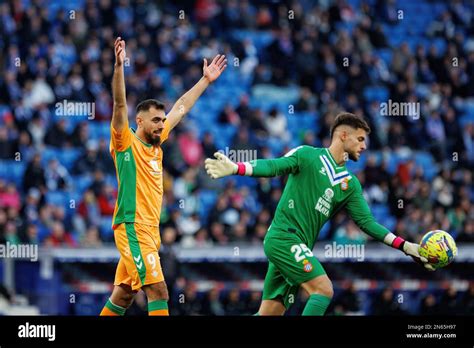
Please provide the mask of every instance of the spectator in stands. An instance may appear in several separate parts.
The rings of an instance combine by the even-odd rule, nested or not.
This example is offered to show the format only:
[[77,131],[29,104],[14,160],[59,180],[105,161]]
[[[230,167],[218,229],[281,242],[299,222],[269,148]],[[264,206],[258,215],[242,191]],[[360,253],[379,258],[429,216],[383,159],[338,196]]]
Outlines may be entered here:
[[224,108],[224,109],[220,114],[218,119],[219,123],[224,124],[228,124],[232,125],[236,127],[239,127],[241,123],[239,114],[235,111],[231,104],[227,104]]
[[85,121],[78,124],[73,131],[70,138],[73,146],[76,147],[85,147],[85,146],[90,138],[89,127],[89,123]]
[[96,226],[90,226],[87,230],[83,236],[80,241],[80,246],[82,247],[93,248],[97,248],[102,246],[103,245],[102,241],[100,237],[99,230]]
[[190,129],[178,137],[178,141],[179,147],[184,159],[185,163],[189,166],[194,167],[198,166],[203,158],[203,151],[201,143],[198,140],[197,135],[194,130]]
[[99,204],[100,214],[103,216],[112,216],[114,212],[117,196],[115,188],[109,184],[105,184],[102,188],[101,192],[97,198],[98,206]]
[[192,241],[191,240],[191,244],[193,247],[202,248],[210,248],[213,244],[211,240],[210,239],[208,231],[204,228],[200,228],[194,235],[194,237]]
[[290,135],[287,129],[287,121],[284,115],[275,108],[273,108],[269,113],[267,117],[264,122],[266,130],[271,137],[276,138],[286,143],[290,140]]
[[7,159],[11,160],[14,159],[14,155],[17,150],[15,147],[14,143],[8,138],[8,132],[6,128],[4,127],[0,127],[0,159]]
[[401,315],[405,314],[405,313],[400,306],[396,296],[391,288],[388,287],[384,289],[374,301],[372,307],[372,315]]
[[207,293],[204,299],[203,304],[202,314],[208,316],[221,316],[226,314],[222,303],[220,300],[220,293],[218,287],[212,287]]
[[100,139],[98,149],[97,155],[97,159],[100,165],[100,167],[104,172],[105,174],[114,175],[115,175],[115,169],[112,157],[109,150],[109,143],[104,139]]
[[462,233],[460,233],[456,239],[456,241],[461,242],[474,242],[474,221],[472,220],[466,220],[462,229],[461,228]]
[[241,299],[240,290],[237,288],[232,288],[223,302],[225,313],[227,315],[242,315],[242,313],[246,313],[247,309],[244,302]]
[[13,208],[17,210],[19,210],[21,205],[20,196],[18,192],[17,193],[16,185],[12,183],[7,183],[9,184],[5,185],[5,182],[0,180],[0,208]]
[[68,188],[70,184],[70,177],[68,172],[66,168],[62,165],[61,165],[57,159],[53,158],[54,159],[49,160],[48,164],[45,170],[45,175],[46,185],[49,191],[53,191],[60,190],[64,190]]
[[334,236],[334,240],[337,244],[346,245],[346,244],[350,245],[365,244],[367,239],[366,235],[361,232],[352,220],[350,220],[345,224],[341,225],[336,231]]
[[94,193],[90,188],[83,194],[83,199],[80,203],[78,207],[78,213],[84,220],[86,226],[97,225],[100,220],[100,207],[98,202]]
[[177,311],[179,315],[184,315],[188,316],[193,315],[200,315],[203,310],[203,302],[198,296],[196,284],[190,281],[186,286],[183,294],[179,294],[179,298],[177,306],[178,306]]
[[223,224],[217,222],[213,222],[211,225],[210,229],[211,235],[212,240],[218,245],[225,245],[229,242],[229,238],[227,234],[225,233],[225,229]]
[[436,298],[433,294],[427,294],[422,300],[422,302],[420,308],[420,314],[427,315],[436,315],[440,314],[439,307],[439,305]]
[[60,221],[56,221],[52,223],[51,231],[51,235],[46,238],[45,242],[44,242],[46,246],[55,247],[76,247],[77,245],[76,241],[72,238],[71,234],[65,231],[63,223],[59,222]]
[[441,300],[439,304],[439,309],[440,313],[446,314],[449,315],[455,315],[462,312],[461,311],[460,302],[459,302],[457,289],[452,286],[450,286],[445,292],[443,295]]
[[39,241],[38,230],[37,226],[33,224],[28,224],[26,228],[26,229],[23,240],[24,243],[29,244],[39,245]]
[[28,192],[30,188],[37,188],[41,190],[41,191],[45,191],[46,185],[45,172],[41,164],[41,157],[39,153],[36,153],[33,158],[28,164],[23,179],[23,188],[24,192]]
[[4,233],[4,237],[5,241],[11,244],[16,245],[21,243],[20,236],[18,235],[18,231],[17,227],[13,221],[7,221],[5,227]]
[[92,173],[100,164],[98,156],[98,145],[94,140],[89,140],[86,144],[86,151],[83,156],[82,156],[77,160],[73,170],[74,174],[82,174],[80,175]]
[[164,276],[166,280],[169,294],[170,294],[170,298],[174,296],[175,286],[176,281],[180,275],[180,264],[176,253],[173,247],[177,237],[177,231],[171,227],[167,227],[162,231],[161,236],[161,246],[159,252],[161,265],[163,270]]
[[463,312],[467,315],[473,314],[474,310],[474,282],[470,280],[469,286],[467,290],[461,300],[461,308],[463,308]]
[[46,145],[48,145],[59,148],[63,148],[66,143],[70,143],[70,136],[66,129],[66,119],[60,119],[57,123],[52,126],[46,134],[44,141]]

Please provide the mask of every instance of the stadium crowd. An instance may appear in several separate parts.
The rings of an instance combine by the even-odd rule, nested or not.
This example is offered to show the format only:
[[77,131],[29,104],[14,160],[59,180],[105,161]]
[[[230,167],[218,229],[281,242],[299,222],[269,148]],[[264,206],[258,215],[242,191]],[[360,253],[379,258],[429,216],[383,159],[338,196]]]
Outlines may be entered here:
[[[0,126],[0,159],[7,160],[20,159],[28,163],[19,184],[0,178],[0,240],[12,243],[28,242],[54,246],[98,246],[113,239],[110,233],[104,233],[98,221],[112,215],[117,188],[104,178],[115,175],[107,138],[91,139],[90,122],[110,122],[112,107],[110,88],[113,63],[113,37],[119,34],[127,40],[127,49],[132,58],[127,74],[127,94],[130,117],[133,125],[135,104],[146,97],[163,100],[169,105],[199,78],[202,58],[221,52],[241,60],[239,73],[249,75],[252,83],[236,104],[225,104],[218,116],[216,126],[230,126],[236,129],[235,139],[229,139],[228,147],[237,150],[256,150],[259,158],[278,157],[290,148],[289,122],[298,120],[289,118],[277,107],[266,110],[251,105],[251,92],[258,85],[297,86],[299,96],[294,106],[297,112],[315,113],[315,125],[301,133],[300,143],[315,146],[328,146],[330,124],[337,112],[344,109],[364,116],[371,125],[370,149],[386,154],[424,152],[433,156],[434,178],[426,178],[423,167],[413,160],[401,161],[393,176],[388,171],[390,156],[378,159],[370,154],[358,174],[369,202],[390,207],[390,215],[396,218],[395,233],[415,242],[425,231],[438,228],[450,231],[458,241],[474,241],[474,196],[472,172],[474,167],[474,122],[460,123],[465,102],[474,95],[474,47],[465,37],[474,34],[470,9],[461,1],[452,1],[431,21],[424,34],[427,39],[443,39],[445,46],[442,52],[433,44],[411,46],[403,40],[399,47],[390,44],[386,27],[408,26],[395,15],[396,1],[374,1],[372,7],[362,1],[359,8],[344,0],[317,7],[306,1],[290,1],[274,5],[233,0],[222,2],[207,0],[167,4],[160,8],[144,1],[86,1],[84,6],[67,11],[37,0],[26,8],[20,0],[0,4],[1,27]],[[210,181],[203,172],[202,160],[217,151],[214,134],[207,132],[200,138],[194,124],[185,120],[163,145],[165,198],[162,210],[161,228],[174,234],[183,246],[223,245],[235,242],[262,242],[286,179],[255,179],[256,187],[241,186],[230,180],[224,184]],[[386,87],[390,100],[418,102],[421,106],[421,117],[380,117],[380,101],[368,99],[364,92],[370,86]],[[54,104],[65,100],[95,102],[95,118],[68,128],[68,120],[55,115]],[[75,214],[67,214],[70,207],[51,204],[45,199],[48,192],[77,190],[73,183],[80,176],[90,176],[91,184],[80,195]],[[365,242],[365,237],[340,215],[322,238],[350,242]],[[41,160],[44,148],[78,149],[82,155],[68,168],[57,159]],[[235,40],[230,33],[236,29],[258,33],[271,31],[272,39],[260,51],[251,39]],[[216,189],[220,190],[213,206],[204,207],[199,203],[202,189]],[[284,146],[284,151],[275,154],[261,139],[273,139]],[[155,71],[161,68],[169,68],[172,77],[167,85]],[[391,61],[387,63],[377,52],[392,51]],[[204,111],[201,122],[208,122]],[[208,214],[200,213],[206,207]]]

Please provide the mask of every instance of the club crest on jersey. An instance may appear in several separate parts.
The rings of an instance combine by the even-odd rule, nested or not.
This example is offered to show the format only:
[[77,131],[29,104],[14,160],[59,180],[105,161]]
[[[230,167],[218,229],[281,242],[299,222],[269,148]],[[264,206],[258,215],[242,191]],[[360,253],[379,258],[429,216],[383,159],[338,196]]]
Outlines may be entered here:
[[307,273],[311,272],[313,270],[313,266],[306,258],[303,262],[303,270]]
[[150,163],[151,167],[152,165],[153,171],[149,171],[155,176],[157,176],[161,174],[161,171],[158,162],[159,161],[154,160],[150,161]]
[[341,187],[342,191],[346,191],[348,188],[348,181],[349,181],[346,177],[341,183]]

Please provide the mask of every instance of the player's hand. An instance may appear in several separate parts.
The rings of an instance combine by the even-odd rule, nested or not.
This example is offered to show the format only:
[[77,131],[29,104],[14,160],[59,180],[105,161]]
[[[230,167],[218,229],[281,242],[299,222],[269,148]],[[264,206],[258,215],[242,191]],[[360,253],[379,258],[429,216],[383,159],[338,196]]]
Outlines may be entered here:
[[208,174],[211,178],[215,179],[235,174],[238,168],[237,164],[233,162],[226,156],[219,152],[214,153],[215,160],[209,158],[205,160],[205,168]]
[[403,246],[403,250],[405,254],[411,256],[414,260],[416,262],[424,266],[427,270],[432,271],[436,270],[435,269],[432,265],[428,263],[428,260],[424,257],[420,256],[419,251],[419,244],[413,243],[411,243],[407,241],[406,240]]
[[122,66],[125,59],[125,41],[120,38],[122,37],[117,37],[117,38],[115,41],[114,46],[116,62],[115,64],[118,66]]
[[227,60],[225,59],[225,55],[216,55],[209,66],[208,65],[207,59],[204,58],[203,71],[203,76],[211,83],[217,79],[225,69],[227,67],[226,62],[227,64]]

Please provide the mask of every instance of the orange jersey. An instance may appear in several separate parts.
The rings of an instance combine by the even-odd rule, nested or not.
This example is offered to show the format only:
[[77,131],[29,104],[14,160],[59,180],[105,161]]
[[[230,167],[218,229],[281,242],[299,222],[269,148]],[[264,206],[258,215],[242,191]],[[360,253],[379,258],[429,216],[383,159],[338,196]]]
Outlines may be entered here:
[[[119,133],[111,124],[111,134],[110,151],[115,164],[118,183],[118,195],[113,218],[113,225],[117,225],[125,222],[134,222],[154,226],[159,226],[159,222],[163,195],[163,172],[162,163],[163,153],[160,146],[153,146],[144,142],[135,133],[135,129],[129,128],[128,122]],[[170,124],[166,121],[161,136],[161,144],[167,139],[170,129]]]

